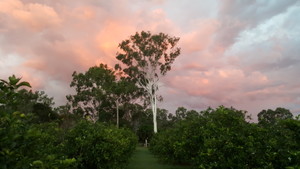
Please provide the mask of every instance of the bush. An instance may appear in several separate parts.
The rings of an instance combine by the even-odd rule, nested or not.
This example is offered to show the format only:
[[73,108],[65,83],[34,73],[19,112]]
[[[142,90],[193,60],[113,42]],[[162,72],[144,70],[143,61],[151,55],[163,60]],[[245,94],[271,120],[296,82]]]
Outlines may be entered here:
[[[98,123],[94,124],[84,121],[77,124],[76,116],[65,114],[59,118],[59,114],[53,111],[51,105],[53,105],[52,98],[48,98],[44,93],[33,93],[26,90],[18,90],[19,87],[24,86],[31,87],[28,82],[19,82],[21,78],[16,78],[13,74],[8,81],[0,79],[0,168],[3,169],[21,169],[33,168],[50,169],[99,168],[107,168],[114,169],[123,168],[137,144],[137,140],[134,134],[128,130],[111,127]],[[56,110],[69,113],[67,107],[61,107]]]
[[73,158],[77,159],[78,168],[88,168],[109,169],[113,169],[124,168],[135,148],[137,143],[136,136],[132,132],[125,129],[118,129],[114,127],[110,126],[105,126],[104,124],[98,123],[93,124],[93,123],[86,121],[82,121],[76,126],[70,130],[65,139],[65,151],[69,158]]
[[66,158],[61,150],[61,141],[59,140],[61,133],[61,131],[56,123],[32,124],[30,122],[31,118],[30,115],[27,115],[17,112],[10,114],[4,113],[6,112],[1,112],[0,122],[0,168],[6,169],[13,168],[23,168],[21,169],[32,168],[74,168],[73,163],[74,160]]
[[0,168],[6,169],[15,168],[20,168],[24,169],[29,168],[41,168],[45,169],[50,168],[72,169],[77,168],[98,168],[113,169],[124,168],[125,165],[130,157],[136,146],[137,142],[136,136],[129,130],[106,126],[100,123],[95,124],[85,121],[81,122],[71,129],[65,134],[64,133],[57,123],[40,123],[42,124],[31,123],[31,116],[16,112],[12,114],[7,114],[1,111],[0,126]]
[[232,108],[219,107],[215,110],[211,109],[202,112],[202,114],[191,119],[179,120],[173,128],[159,133],[154,136],[152,140],[150,150],[161,159],[168,162],[176,162],[190,164],[197,168],[285,168],[289,166],[295,167],[299,166],[300,149],[299,138],[299,121],[295,120],[286,120],[271,127],[262,127],[256,124],[250,124],[245,121],[245,112],[236,110]]

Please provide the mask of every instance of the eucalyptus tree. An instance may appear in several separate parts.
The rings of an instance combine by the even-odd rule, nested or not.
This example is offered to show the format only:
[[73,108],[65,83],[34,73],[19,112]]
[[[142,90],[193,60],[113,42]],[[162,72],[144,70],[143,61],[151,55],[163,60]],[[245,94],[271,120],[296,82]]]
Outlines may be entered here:
[[115,109],[116,111],[116,122],[119,127],[119,107],[123,102],[128,102],[134,98],[135,90],[135,85],[125,80],[127,79],[117,75],[116,71],[103,64],[98,65],[100,66],[96,66],[89,68],[88,72],[82,73],[73,72],[73,79],[70,85],[71,87],[75,87],[76,93],[77,94],[66,96],[70,104],[72,113],[80,114],[91,121],[96,122],[98,119],[102,121],[113,121]]
[[140,94],[141,92],[137,89],[136,85],[129,81],[128,80],[128,79],[124,77],[120,77],[113,81],[112,84],[106,89],[108,92],[108,96],[113,99],[116,107],[116,111],[117,127],[119,128],[120,115],[119,110],[121,105],[125,103],[130,103],[130,102],[135,100]]
[[107,120],[111,117],[108,117],[107,113],[110,112],[111,104],[111,100],[106,98],[106,94],[107,94],[105,89],[115,80],[114,72],[112,70],[108,69],[107,65],[102,64],[89,68],[89,70],[84,73],[78,73],[75,71],[72,75],[73,79],[69,87],[75,87],[76,93],[75,95],[68,95],[67,98],[71,106],[71,112],[82,115],[83,117],[95,122],[99,119],[99,112],[101,111],[103,121]]
[[[121,70],[127,74],[128,78],[135,82],[138,86],[138,87],[143,89],[147,94],[147,98],[151,105],[153,117],[154,132],[157,133],[157,123],[156,119],[157,113],[157,107],[159,84],[161,77],[165,75],[171,69],[171,65],[174,61],[176,57],[180,55],[180,49],[177,45],[179,38],[175,37],[171,37],[165,33],[153,34],[153,35],[149,32],[141,31],[143,32],[137,33],[126,40],[122,41],[119,45],[121,52],[117,54],[116,58],[122,62],[122,65],[118,64],[114,68]],[[123,66],[124,68],[120,67]]]

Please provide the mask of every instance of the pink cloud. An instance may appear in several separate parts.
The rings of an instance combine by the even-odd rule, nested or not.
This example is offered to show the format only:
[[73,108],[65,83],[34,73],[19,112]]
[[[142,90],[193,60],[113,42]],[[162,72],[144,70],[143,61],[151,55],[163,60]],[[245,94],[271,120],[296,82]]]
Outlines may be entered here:
[[115,57],[118,50],[118,44],[123,40],[129,38],[129,35],[133,34],[135,31],[134,27],[130,26],[131,25],[126,25],[126,23],[112,20],[113,21],[109,21],[105,22],[105,26],[98,32],[95,38],[95,43],[98,50],[104,52],[104,55],[108,56],[103,62],[108,63],[112,64],[116,62]]
[[[260,33],[264,25],[289,9],[295,3],[289,0],[277,3],[269,2],[263,5],[258,2],[243,2],[231,0],[214,3],[206,3],[194,1],[190,3],[184,3],[177,1],[154,0],[142,1],[135,0],[131,2],[124,0],[100,1],[96,0],[82,1],[76,0],[72,1],[66,0],[55,1],[51,0],[0,0],[0,78],[18,73],[33,84],[34,88],[46,90],[62,104],[64,96],[70,92],[69,85],[73,71],[84,72],[90,67],[101,63],[105,63],[112,67],[117,61],[115,57],[118,50],[118,44],[136,32],[143,30],[155,33],[161,32],[180,37],[179,45],[182,49],[182,54],[175,60],[172,69],[162,81],[163,86],[161,92],[166,99],[161,105],[167,108],[186,105],[198,109],[222,104],[256,112],[260,109],[288,103],[290,107],[297,109],[299,91],[299,82],[294,78],[300,70],[298,62],[299,42],[288,38],[292,37],[296,40],[298,36],[286,36],[284,40],[275,34],[258,43],[269,31]],[[297,24],[294,20],[288,21],[286,25],[292,26]],[[287,19],[293,18],[293,14],[285,13]],[[238,52],[229,52],[236,47]],[[280,24],[277,31],[284,29]],[[204,9],[211,12],[198,11]],[[249,34],[254,37],[245,38]],[[294,30],[299,30],[295,26]]]
[[[217,104],[232,105],[239,103],[246,102],[252,97],[246,93],[254,92],[255,88],[259,88],[270,85],[269,78],[259,72],[254,72],[248,75],[240,69],[226,68],[224,69],[213,69],[205,70],[193,69],[185,70],[185,72],[181,74],[169,76],[167,78],[168,80],[164,83],[169,85],[170,88],[174,88],[178,90],[187,95],[196,97],[200,98],[204,98],[208,99],[205,104],[208,106]],[[184,70],[176,70],[180,72]],[[263,100],[263,98],[260,99]]]
[[0,13],[1,13],[7,16],[5,17],[12,18],[15,22],[16,24],[20,24],[25,26],[30,29],[37,30],[41,30],[54,26],[61,24],[61,20],[57,14],[54,10],[54,9],[48,6],[36,3],[25,4],[21,1],[17,0],[4,0],[0,2]]
[[206,49],[211,45],[214,35],[215,34],[218,27],[218,21],[210,19],[211,20],[202,20],[195,24],[196,29],[195,29],[191,32],[189,32],[181,37],[181,42],[182,47],[187,54],[191,53],[192,52],[197,52],[202,51]]
[[[71,75],[73,71],[85,71],[90,67],[100,63],[107,63],[112,67],[116,62],[115,56],[120,42],[136,32],[145,28],[152,31],[160,31],[172,28],[168,25],[172,24],[164,15],[164,11],[157,9],[142,12],[143,10],[133,11],[129,9],[126,1],[115,1],[111,3],[104,2],[99,3],[95,1],[86,2],[74,1],[71,6],[67,1],[60,1],[56,3],[52,1],[45,1],[42,3],[37,0],[29,0],[25,2],[18,0],[5,0],[0,2],[0,20],[5,22],[0,23],[0,29],[3,33],[0,41],[3,58],[13,52],[22,58],[22,62],[18,66],[18,70],[23,72],[22,75],[27,80],[32,82],[34,86],[40,89],[47,89],[47,84],[42,81],[62,81],[66,88],[71,80]],[[3,76],[10,76],[9,72]],[[156,20],[160,20],[159,24]],[[136,21],[139,24],[135,25]]]

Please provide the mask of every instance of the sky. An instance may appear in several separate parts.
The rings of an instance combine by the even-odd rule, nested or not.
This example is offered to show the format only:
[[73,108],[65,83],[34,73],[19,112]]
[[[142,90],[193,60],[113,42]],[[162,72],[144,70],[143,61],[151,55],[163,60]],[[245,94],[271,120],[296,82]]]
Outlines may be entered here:
[[66,103],[65,96],[75,92],[69,87],[73,71],[82,72],[87,71],[89,67],[105,63],[112,67],[117,63],[116,54],[118,50],[118,44],[132,35],[143,30],[155,33],[163,32],[171,36],[180,37],[180,41],[178,45],[181,49],[181,55],[176,59],[167,75],[161,79],[160,94],[164,97],[164,101],[159,103],[159,107],[168,109],[171,114],[181,105],[189,109],[201,110],[222,105],[248,111],[254,120],[261,110],[282,107],[289,109],[295,115],[300,113],[300,0],[213,0],[207,1],[191,0],[65,0],[0,0],[0,79],[4,79],[13,74],[32,84],[34,90],[42,90],[55,99],[56,105],[62,105]]

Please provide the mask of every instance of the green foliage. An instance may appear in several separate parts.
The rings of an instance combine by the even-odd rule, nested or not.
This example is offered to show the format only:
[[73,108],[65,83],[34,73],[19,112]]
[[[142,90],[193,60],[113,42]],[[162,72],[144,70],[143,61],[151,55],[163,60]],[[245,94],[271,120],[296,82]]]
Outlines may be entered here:
[[[154,133],[153,130],[153,117],[152,113],[150,109],[145,110],[144,111],[140,105],[140,109],[139,112],[135,113],[132,118],[133,129],[136,133],[139,139],[139,140],[140,143],[144,143],[146,138],[149,142],[150,141]],[[163,130],[171,126],[172,121],[168,121],[168,111],[165,109],[158,109],[157,114],[157,118],[158,128],[160,128],[160,130]]]
[[171,37],[165,33],[153,34],[153,35],[149,32],[142,31],[133,35],[128,39],[123,41],[119,44],[119,48],[121,49],[121,53],[117,54],[116,58],[122,62],[123,69],[119,64],[114,65],[116,70],[122,71],[126,74],[128,79],[137,85],[144,93],[143,97],[146,104],[151,104],[153,116],[154,116],[153,121],[154,133],[158,132],[157,131],[156,114],[157,116],[157,100],[159,100],[159,97],[157,93],[159,89],[158,83],[161,76],[164,76],[167,72],[171,70],[171,66],[174,61],[176,57],[180,55],[180,49],[176,46],[180,38],[175,37]]
[[123,129],[119,129],[112,127],[106,126],[100,123],[93,123],[86,121],[81,121],[78,125],[73,128],[67,135],[65,145],[65,151],[70,158],[77,158],[78,168],[88,168],[109,169],[113,169],[124,168],[128,161],[136,146],[137,141],[135,135],[131,132],[127,130]]
[[4,109],[4,107],[7,111],[12,112],[15,107],[15,103],[16,105],[18,103],[18,99],[17,101],[19,95],[17,91],[18,91],[20,87],[31,87],[29,83],[25,81],[21,82],[20,83],[21,78],[16,78],[15,75],[13,75],[8,78],[8,81],[1,79],[0,80],[0,109]]
[[150,140],[154,133],[153,130],[153,116],[151,110],[148,109],[141,113],[139,120],[139,124],[137,132],[138,137],[140,142],[145,142],[145,139],[148,139],[148,141]]
[[30,123],[31,119],[30,115],[26,115],[19,112],[15,112],[11,114],[1,111],[0,122],[0,168],[7,169],[14,168],[18,169],[35,168],[74,168],[73,163],[65,163],[65,160],[68,160],[61,151],[61,140],[59,140],[61,133],[61,131],[56,123],[52,123],[34,124]]
[[87,72],[83,73],[79,73],[75,72],[72,74],[73,79],[69,87],[74,87],[77,93],[74,95],[70,95],[66,97],[71,104],[71,109],[75,114],[79,114],[95,122],[98,120],[99,116],[101,121],[108,121],[112,120],[112,116],[111,112],[112,110],[111,105],[114,105],[114,100],[110,99],[107,92],[107,88],[116,80],[113,70],[108,69],[107,65],[101,64],[99,66],[95,66],[90,68]]
[[[12,87],[3,82],[5,81],[0,81],[0,91],[2,99],[0,105],[0,168],[7,169],[13,168],[18,169],[36,168],[41,169],[50,169],[54,168],[61,169],[88,168],[123,168],[134,149],[136,145],[136,138],[134,134],[128,130],[109,127],[99,123],[95,124],[85,121],[77,124],[76,115],[68,114],[68,106],[63,106],[58,108],[54,111],[51,106],[53,105],[52,98],[48,98],[43,92],[39,92],[33,93],[24,89],[20,90],[15,90],[19,87],[27,84],[21,83],[18,86],[20,79],[10,84],[17,87]],[[60,112],[60,115],[54,112]]]
[[5,86],[10,90],[15,90],[19,89],[19,88],[24,86],[29,87],[31,87],[31,85],[27,82],[26,81],[20,82],[21,78],[16,78],[16,76],[14,75],[11,76],[7,79],[10,81],[8,81],[1,79],[0,80],[4,86]]
[[269,109],[267,110],[263,110],[258,114],[258,118],[259,124],[264,125],[272,125],[276,123],[277,123],[278,120],[288,119],[292,119],[293,118],[293,114],[287,109],[279,107],[275,109],[277,110],[273,110]]
[[1,111],[0,124],[0,168],[7,169],[14,168],[18,169],[35,168],[41,168],[45,169],[56,168],[66,169],[83,168],[117,168],[124,168],[134,149],[137,141],[135,135],[130,131],[123,129],[117,129],[114,127],[109,127],[99,123],[94,124],[86,121],[81,122],[69,131],[64,131],[59,127],[58,123],[31,123],[31,117],[20,112],[16,112],[9,114]]
[[245,112],[222,106],[214,110],[210,108],[197,115],[193,114],[193,118],[186,118],[177,122],[174,127],[156,134],[151,142],[151,151],[157,155],[164,161],[191,164],[196,168],[275,168],[296,167],[300,165],[299,158],[300,147],[299,140],[299,121],[291,119],[287,120],[283,120],[271,126],[266,127],[262,127],[256,124],[252,124],[245,121]]
[[32,113],[36,116],[31,119],[36,122],[49,122],[58,118],[58,115],[53,111],[51,106],[54,106],[53,98],[49,98],[43,91],[37,91],[33,93],[32,91],[28,91],[25,89],[19,89],[22,87],[31,87],[28,82],[20,82],[21,78],[16,78],[14,75],[9,77],[9,81],[0,80],[0,109],[7,113],[12,113],[16,111],[19,111],[24,114],[28,115]]
[[128,167],[125,169],[190,169],[190,166],[182,165],[170,165],[162,163],[159,162],[158,159],[153,156],[146,147],[137,147],[137,149],[133,155],[131,160],[130,161]]
[[[176,46],[180,38],[174,37],[170,37],[169,35],[161,33],[152,35],[150,32],[143,31],[139,33],[138,32],[134,35],[130,37],[130,39],[122,41],[119,46],[123,53],[119,53],[116,58],[122,62],[123,64],[127,66],[123,71],[127,74],[132,78],[142,78],[145,83],[147,83],[147,79],[150,80],[149,77],[144,76],[150,71],[153,71],[153,76],[157,76],[160,74],[164,75],[168,71],[171,69],[171,65],[174,61],[176,57],[180,54],[180,48],[176,47]],[[120,65],[116,65],[116,68],[121,68]]]
[[50,122],[55,120],[59,119],[59,117],[57,113],[53,111],[51,107],[49,105],[41,103],[37,103],[33,105],[33,108],[32,113],[37,117],[36,121],[40,123]]
[[68,101],[71,105],[71,109],[73,113],[78,114],[94,122],[98,120],[102,122],[116,122],[117,116],[116,112],[117,112],[120,105],[124,104],[129,102],[136,97],[137,94],[135,85],[127,81],[122,77],[118,80],[116,76],[116,72],[111,69],[109,69],[107,65],[101,64],[98,66],[96,66],[89,68],[88,72],[82,73],[73,72],[73,79],[70,86],[75,88],[77,94],[67,96]]

